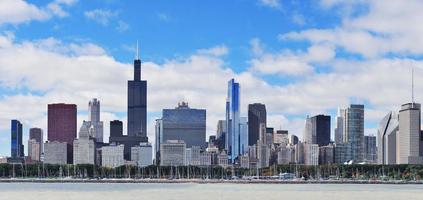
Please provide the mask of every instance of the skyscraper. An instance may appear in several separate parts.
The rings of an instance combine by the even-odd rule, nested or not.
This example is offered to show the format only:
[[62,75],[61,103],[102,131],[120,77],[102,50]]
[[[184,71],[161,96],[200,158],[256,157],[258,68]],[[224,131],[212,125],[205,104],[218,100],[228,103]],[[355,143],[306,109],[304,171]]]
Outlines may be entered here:
[[228,156],[232,163],[234,162],[237,156],[241,155],[240,146],[240,133],[239,129],[240,117],[240,86],[238,82],[237,84],[233,78],[228,83],[228,87],[226,105],[226,122],[227,134],[225,147],[228,152]]
[[364,143],[364,105],[356,105],[352,104],[349,108],[345,109],[344,122],[344,132],[343,137],[344,143],[350,144],[350,151],[351,159],[357,162],[363,161],[364,155],[363,147]]
[[372,163],[372,164],[376,163],[377,159],[376,148],[376,136],[364,136],[364,155],[365,153],[364,160],[368,163]]
[[29,132],[28,149],[28,156],[34,161],[39,161],[41,156],[41,154],[43,151],[43,142],[44,144],[43,136],[43,132],[41,128],[30,128]]
[[378,164],[396,164],[397,144],[397,137],[399,126],[398,113],[394,112],[389,112],[382,120],[379,124],[377,139],[377,154]]
[[343,136],[344,124],[344,120],[345,110],[343,109],[338,109],[338,111],[336,119],[335,136],[335,144],[342,144],[343,142]]
[[48,135],[47,139],[51,142],[55,141],[60,142],[66,142],[67,146],[67,162],[72,164],[73,158],[73,141],[76,137],[77,131],[76,132],[77,126],[77,106],[74,104],[68,104],[61,103],[57,104],[48,104]]
[[248,104],[248,142],[250,146],[256,144],[259,139],[260,124],[263,123],[267,126],[267,117],[266,108],[264,104],[256,103],[252,104]]
[[247,117],[240,117],[239,129],[240,133],[240,155],[243,155],[248,152],[249,141],[248,140],[248,126]]
[[413,102],[414,103],[409,103],[402,105],[401,109],[399,112],[399,130],[397,138],[397,164],[422,164],[423,159],[422,158],[419,151],[420,139],[420,133],[421,111],[421,105]]
[[89,117],[89,124],[91,129],[91,126],[93,130],[92,135],[89,136],[93,138],[94,138],[95,142],[99,143],[103,143],[103,123],[104,122],[100,121],[100,101],[95,98],[94,98],[90,101],[89,102],[88,107],[89,107],[88,111]]
[[14,159],[19,158],[23,158],[24,156],[24,146],[22,142],[22,125],[20,121],[16,120],[11,120],[11,157]]
[[137,49],[137,56],[134,62],[134,80],[128,80],[128,112],[127,114],[128,122],[127,126],[128,136],[142,136],[147,137],[147,81],[141,80],[141,61],[138,55],[138,46]]
[[330,116],[322,115],[317,115],[310,118],[307,118],[306,123],[305,133],[304,137],[304,141],[310,144],[317,144],[320,146],[325,146],[329,144],[330,142]]
[[162,132],[160,136],[160,141],[166,142],[168,140],[181,140],[185,142],[187,148],[191,148],[193,146],[198,146],[204,149],[206,148],[206,109],[198,109],[190,108],[186,102],[182,102],[174,109],[163,109],[163,115],[161,120],[162,126]]
[[122,121],[118,120],[112,120],[114,121],[110,121],[110,137],[118,137],[123,135],[123,125]]

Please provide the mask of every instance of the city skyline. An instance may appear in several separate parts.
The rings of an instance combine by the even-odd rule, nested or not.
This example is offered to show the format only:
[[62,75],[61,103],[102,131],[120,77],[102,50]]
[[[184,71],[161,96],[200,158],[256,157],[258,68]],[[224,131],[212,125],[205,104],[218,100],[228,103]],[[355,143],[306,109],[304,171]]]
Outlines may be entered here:
[[[378,124],[389,110],[399,110],[401,105],[411,101],[410,66],[416,66],[416,102],[421,104],[421,79],[420,58],[422,50],[412,44],[392,36],[394,41],[403,42],[404,46],[383,46],[390,42],[368,33],[372,31],[379,33],[393,34],[392,27],[374,26],[380,20],[392,16],[393,11],[375,2],[351,4],[319,2],[315,11],[325,14],[324,20],[313,16],[313,12],[304,13],[299,6],[292,2],[270,5],[260,1],[227,3],[229,7],[244,6],[258,16],[256,20],[247,18],[250,23],[265,30],[243,35],[233,43],[229,38],[235,38],[235,34],[228,31],[216,39],[213,35],[205,34],[203,40],[184,44],[188,39],[181,30],[174,36],[167,38],[165,32],[175,29],[171,27],[195,22],[178,9],[170,10],[163,3],[151,4],[144,2],[134,5],[134,9],[144,10],[141,5],[145,5],[152,10],[138,19],[145,24],[156,22],[166,24],[169,29],[154,27],[160,33],[156,37],[143,30],[126,12],[127,6],[116,2],[84,4],[80,1],[50,1],[60,7],[60,12],[47,9],[46,3],[39,1],[16,1],[18,6],[32,5],[47,15],[20,13],[13,15],[0,14],[0,71],[2,75],[0,86],[0,155],[10,155],[10,120],[16,118],[23,123],[23,142],[26,152],[29,128],[41,127],[47,140],[47,104],[64,102],[78,105],[77,129],[88,116],[85,107],[90,98],[98,98],[102,103],[101,117],[104,122],[104,139],[108,138],[109,122],[115,119],[123,120],[126,135],[126,80],[130,80],[133,68],[131,63],[135,54],[135,41],[140,39],[140,56],[143,61],[143,78],[149,82],[148,99],[148,134],[150,142],[154,144],[154,119],[159,118],[161,109],[172,107],[183,99],[194,107],[207,109],[207,137],[215,133],[217,120],[225,119],[225,102],[227,81],[233,77],[241,86],[240,116],[247,116],[248,104],[265,103],[268,114],[268,127],[281,128],[301,137],[306,115],[326,114],[332,116],[332,141],[335,116],[337,107],[346,107],[351,103],[365,104],[365,135],[371,134],[376,135]],[[115,31],[109,34],[115,41],[108,43],[105,35],[97,38],[88,26]],[[288,28],[274,28],[278,23],[258,26],[268,16],[276,16]],[[401,25],[403,29],[394,29],[412,39],[417,30]],[[212,24],[211,13],[206,13],[201,17],[213,28],[224,28],[228,25]],[[236,27],[241,30],[249,30],[247,23],[235,18],[233,24],[240,23]],[[83,21],[80,33],[69,31],[70,25]],[[351,14],[329,14],[332,10],[351,8]],[[341,37],[349,37],[358,41],[359,46],[342,41]],[[370,47],[376,41],[380,42],[379,48],[368,48],[362,41],[368,41]],[[247,11],[239,11],[234,16],[244,16]],[[358,12],[363,6],[369,8],[368,12]],[[153,44],[162,38],[166,38],[161,45]],[[114,6],[122,6],[121,11],[112,10]],[[337,19],[325,24],[330,16]],[[296,13],[288,12],[289,8],[296,8]],[[407,9],[399,4],[395,9]],[[209,9],[219,9],[218,4]],[[416,2],[415,9],[422,5]],[[125,40],[116,39],[125,36]],[[46,28],[51,30],[41,33]]]

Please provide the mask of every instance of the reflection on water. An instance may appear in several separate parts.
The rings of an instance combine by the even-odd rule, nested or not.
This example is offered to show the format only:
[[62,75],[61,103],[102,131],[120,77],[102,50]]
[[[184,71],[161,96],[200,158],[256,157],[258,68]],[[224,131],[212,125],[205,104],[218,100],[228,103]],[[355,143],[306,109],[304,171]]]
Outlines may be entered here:
[[330,184],[303,184],[299,185],[291,184],[276,184],[272,185],[268,184],[113,184],[104,183],[100,184],[90,183],[0,183],[0,199],[26,199],[35,200],[40,199],[44,200],[55,199],[73,199],[77,200],[88,199],[100,200],[135,199],[147,199],[151,200],[168,199],[176,200],[180,199],[217,200],[234,200],[238,199],[247,200],[259,199],[262,200],[283,199],[288,198],[293,200],[298,199],[304,199],[317,200],[321,199],[328,200],[336,199],[357,200],[378,200],[376,199],[391,200],[403,199],[412,200],[423,200],[423,185],[360,185],[338,184],[334,185]]

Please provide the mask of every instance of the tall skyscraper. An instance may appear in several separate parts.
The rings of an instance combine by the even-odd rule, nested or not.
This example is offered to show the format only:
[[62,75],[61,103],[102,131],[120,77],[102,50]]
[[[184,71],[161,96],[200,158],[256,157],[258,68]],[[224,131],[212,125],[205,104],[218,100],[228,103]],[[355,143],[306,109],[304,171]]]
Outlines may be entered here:
[[118,120],[112,120],[114,121],[110,121],[110,137],[116,137],[123,136],[123,125],[122,121]]
[[318,115],[310,118],[307,118],[306,123],[305,133],[304,137],[304,141],[308,143],[309,144],[317,144],[320,146],[325,146],[329,144],[330,142],[330,129],[331,131],[330,124],[330,116],[322,115]]
[[186,102],[182,102],[174,109],[163,109],[163,115],[161,120],[162,126],[162,131],[160,136],[160,141],[166,142],[168,140],[181,140],[185,142],[187,148],[191,148],[193,146],[198,146],[204,149],[206,148],[206,109],[196,109],[190,108]]
[[248,140],[248,124],[247,117],[240,117],[239,132],[240,130],[240,155],[243,155],[248,152],[249,141]]
[[28,149],[28,156],[34,161],[40,161],[41,154],[43,151],[43,142],[44,144],[43,136],[43,132],[41,128],[30,128],[29,132]]
[[240,86],[238,82],[237,84],[233,78],[228,83],[228,90],[226,104],[226,123],[227,132],[226,130],[227,135],[225,147],[228,152],[229,158],[233,164],[237,156],[241,155],[240,142],[240,133],[239,129],[240,117]]
[[397,164],[422,164],[423,160],[421,156],[419,151],[420,139],[420,133],[421,111],[421,105],[413,102],[414,103],[409,103],[402,105],[401,109],[399,112],[399,130],[397,138]]
[[250,146],[256,144],[259,139],[260,124],[263,123],[267,126],[267,117],[266,108],[264,104],[256,103],[252,104],[248,104],[248,142]]
[[14,159],[19,158],[23,158],[24,156],[24,146],[22,142],[22,125],[20,121],[16,120],[11,120],[11,157]]
[[335,144],[342,144],[343,142],[343,138],[344,122],[345,110],[343,109],[338,109],[338,111],[336,119],[335,137]]
[[55,141],[60,142],[65,142],[67,145],[67,162],[72,164],[73,158],[73,142],[76,137],[77,133],[76,128],[77,130],[77,106],[74,104],[68,104],[61,103],[57,104],[48,104],[48,135],[47,139],[51,142]]
[[137,55],[134,61],[134,80],[128,80],[128,112],[127,114],[128,122],[127,126],[128,136],[142,136],[147,137],[147,81],[141,80],[141,61],[138,54],[138,45],[137,48]]
[[398,113],[394,112],[389,112],[382,120],[379,124],[377,139],[377,154],[378,164],[396,164],[397,144],[397,136],[399,128]]
[[90,137],[94,138],[95,142],[99,143],[103,143],[103,123],[104,122],[100,121],[100,101],[95,98],[94,98],[89,102],[88,106],[89,106],[88,112],[89,118],[89,125],[93,130],[93,131],[90,136]]
[[355,161],[355,162],[359,162],[363,161],[364,157],[363,144],[364,146],[364,105],[356,105],[352,104],[350,107],[345,110],[344,121],[344,132],[343,136],[344,142],[350,145],[350,151],[351,159]]

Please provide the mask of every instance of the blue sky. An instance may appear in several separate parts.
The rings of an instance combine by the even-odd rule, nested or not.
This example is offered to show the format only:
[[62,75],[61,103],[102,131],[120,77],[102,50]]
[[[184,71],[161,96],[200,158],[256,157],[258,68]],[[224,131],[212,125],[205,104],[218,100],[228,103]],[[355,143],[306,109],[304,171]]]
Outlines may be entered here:
[[[217,120],[224,118],[224,106],[227,80],[233,77],[241,83],[242,111],[245,115],[248,103],[262,102],[267,105],[269,116],[269,126],[285,129],[301,137],[305,116],[323,113],[335,117],[337,108],[346,106],[351,103],[361,103],[366,105],[366,134],[375,134],[379,120],[391,110],[398,110],[399,106],[410,99],[410,67],[414,65],[419,78],[423,46],[423,30],[418,27],[420,10],[423,6],[420,1],[400,2],[322,0],[318,1],[278,0],[189,1],[97,0],[4,0],[0,4],[0,155],[10,155],[10,119],[17,118],[24,122],[25,145],[29,126],[46,127],[46,108],[48,103],[61,102],[78,104],[78,121],[86,120],[88,100],[97,96],[102,103],[102,117],[106,124],[112,119],[126,120],[126,82],[131,76],[136,40],[140,45],[140,54],[143,61],[143,77],[149,81],[149,137],[153,138],[153,121],[160,116],[161,109],[175,107],[178,101],[186,100],[194,107],[207,108],[207,135],[214,134]],[[423,89],[418,83],[420,78],[416,79],[416,90]]]

